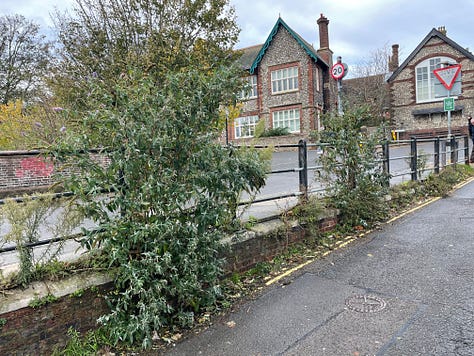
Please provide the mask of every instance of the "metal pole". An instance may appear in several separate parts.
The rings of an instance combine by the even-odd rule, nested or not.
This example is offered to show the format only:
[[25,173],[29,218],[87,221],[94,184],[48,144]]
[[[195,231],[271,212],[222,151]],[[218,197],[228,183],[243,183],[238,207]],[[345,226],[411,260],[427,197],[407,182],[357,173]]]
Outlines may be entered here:
[[434,172],[435,174],[439,174],[440,170],[440,139],[441,138],[437,137],[434,142]]
[[338,109],[338,114],[339,116],[343,116],[344,115],[342,103],[342,97],[341,93],[342,89],[342,80],[340,79],[337,80],[337,85]]
[[308,197],[308,179],[307,156],[307,142],[304,140],[300,140],[298,150],[298,158],[300,171],[299,172],[299,189],[302,194],[302,200],[307,201]]
[[412,137],[411,140],[410,144],[411,148],[411,166],[410,164],[411,172],[411,180],[416,182],[417,178],[417,141],[415,137]]
[[[389,142],[390,141],[386,140],[383,145],[383,169],[384,173],[388,176],[390,175],[390,159],[389,146]],[[389,178],[388,180],[388,185],[389,183]]]
[[[451,138],[451,110],[448,110],[448,139]],[[450,98],[450,90],[448,90],[448,94],[447,98]]]
[[455,136],[451,136],[453,137],[450,137],[451,156],[451,164],[455,166],[456,166],[457,160],[457,144]]

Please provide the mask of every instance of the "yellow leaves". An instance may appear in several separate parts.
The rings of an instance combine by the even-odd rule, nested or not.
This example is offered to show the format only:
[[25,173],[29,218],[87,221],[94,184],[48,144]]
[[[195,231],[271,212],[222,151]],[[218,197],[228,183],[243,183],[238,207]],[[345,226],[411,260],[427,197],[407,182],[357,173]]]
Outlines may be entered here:
[[18,142],[21,141],[22,130],[27,126],[27,119],[22,112],[23,105],[21,100],[19,100],[6,104],[0,105],[0,150],[6,150],[18,148]]
[[29,107],[25,109],[21,100],[16,101],[5,105],[0,105],[0,150],[23,150],[48,146],[62,136],[66,130],[64,118],[61,114],[62,108],[53,106],[51,102],[45,105],[41,104]]
[[230,105],[223,107],[220,108],[219,117],[219,129],[223,130],[225,127],[226,120],[229,126],[229,127],[233,126],[234,120],[240,116],[243,105],[242,103],[237,103],[234,105]]

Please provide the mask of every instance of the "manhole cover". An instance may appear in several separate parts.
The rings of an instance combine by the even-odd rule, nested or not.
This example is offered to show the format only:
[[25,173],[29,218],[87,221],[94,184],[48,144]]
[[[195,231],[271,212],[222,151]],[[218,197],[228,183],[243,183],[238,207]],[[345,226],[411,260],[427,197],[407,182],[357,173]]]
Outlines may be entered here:
[[346,299],[345,303],[348,308],[353,311],[361,313],[373,313],[378,312],[382,310],[386,307],[386,302],[382,299],[376,296],[368,295],[355,295]]

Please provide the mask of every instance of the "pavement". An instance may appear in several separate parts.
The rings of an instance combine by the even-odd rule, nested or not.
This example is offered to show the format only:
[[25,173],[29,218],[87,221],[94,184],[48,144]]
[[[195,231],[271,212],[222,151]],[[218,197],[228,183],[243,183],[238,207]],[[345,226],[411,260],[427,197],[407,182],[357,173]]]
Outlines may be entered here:
[[247,302],[202,333],[183,340],[167,351],[166,355],[249,355],[349,355],[353,356],[372,355],[474,355],[474,181],[470,181],[446,198],[437,200],[387,223],[382,227],[318,260],[303,266],[295,272],[270,285],[257,299]]

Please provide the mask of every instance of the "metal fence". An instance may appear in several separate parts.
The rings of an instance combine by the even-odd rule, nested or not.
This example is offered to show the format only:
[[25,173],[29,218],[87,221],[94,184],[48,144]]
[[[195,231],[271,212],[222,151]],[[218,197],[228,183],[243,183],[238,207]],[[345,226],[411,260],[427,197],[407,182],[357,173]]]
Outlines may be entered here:
[[[462,163],[469,164],[468,136],[462,136],[447,138],[419,139],[414,138],[404,141],[387,141],[377,147],[378,161],[383,167],[384,172],[388,174],[392,185],[397,183],[397,178],[406,177],[410,180],[415,181],[424,177],[431,172],[437,174],[445,167]],[[298,165],[293,168],[271,170],[268,174],[273,175],[288,173],[298,173],[298,190],[288,193],[241,200],[240,205],[247,205],[294,197],[306,199],[312,194],[326,191],[324,186],[312,187],[309,176],[311,172],[319,172],[323,167],[317,164],[317,160],[311,162],[308,157],[310,152],[322,153],[327,145],[323,144],[314,144],[301,140],[298,144],[278,145],[273,146],[276,150],[291,149],[296,151]],[[23,246],[31,248],[61,241],[64,239],[46,239]],[[15,251],[17,246],[0,247],[0,253]],[[54,194],[55,199],[73,195],[69,192]],[[24,202],[22,197],[13,198],[19,203]],[[265,149],[269,146],[252,146],[257,149]],[[420,166],[420,158],[424,159],[424,164]],[[5,204],[4,200],[0,198],[0,205]],[[79,237],[77,235],[73,235],[71,239]]]
[[[393,178],[410,176],[410,180],[415,181],[425,176],[431,172],[438,174],[443,168],[461,163],[469,164],[469,157],[468,136],[453,136],[450,138],[445,137],[443,138],[439,137],[430,139],[418,139],[414,137],[410,140],[396,141],[387,141],[381,144],[377,148],[377,152],[379,157],[377,161],[382,165],[384,172],[391,178],[391,184],[396,184],[397,180]],[[298,144],[290,145],[279,145],[271,146],[277,149],[297,149],[297,155],[298,167],[279,170],[273,170],[267,173],[273,175],[284,173],[298,172],[299,182],[299,190],[289,194],[280,194],[261,199],[257,198],[250,201],[242,201],[241,205],[291,197],[300,197],[307,198],[310,194],[324,191],[325,187],[313,189],[309,185],[309,172],[314,171],[320,171],[323,167],[320,165],[312,165],[308,158],[308,151],[313,150],[323,152],[327,144],[314,144],[308,143],[304,140],[300,140]],[[396,170],[392,169],[394,163],[401,161],[407,162],[406,166]],[[395,148],[401,147],[407,147],[410,149],[405,153],[403,149],[399,154],[392,156],[391,151],[397,153]],[[419,147],[425,147],[431,145],[429,152],[424,151]],[[265,149],[270,146],[251,146],[257,149]],[[420,158],[427,159],[422,163]]]

